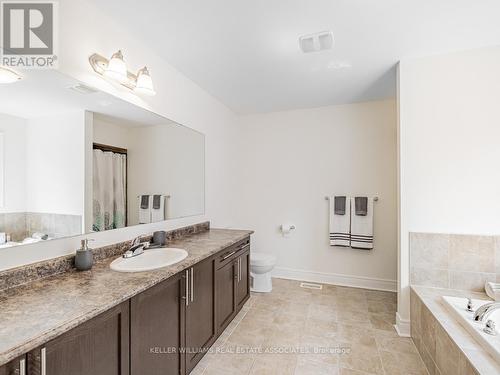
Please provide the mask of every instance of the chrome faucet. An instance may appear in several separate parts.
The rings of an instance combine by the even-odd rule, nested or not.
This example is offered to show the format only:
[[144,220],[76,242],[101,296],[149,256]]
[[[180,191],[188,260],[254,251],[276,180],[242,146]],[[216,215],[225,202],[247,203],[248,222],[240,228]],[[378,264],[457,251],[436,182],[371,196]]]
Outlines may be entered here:
[[145,249],[149,246],[149,242],[141,242],[141,240],[143,236],[142,235],[137,237],[133,240],[132,245],[129,250],[125,252],[122,256],[124,258],[130,258],[143,254]]
[[500,310],[500,302],[491,302],[483,305],[475,311],[474,315],[473,320],[477,322],[484,322],[490,314],[496,310]]

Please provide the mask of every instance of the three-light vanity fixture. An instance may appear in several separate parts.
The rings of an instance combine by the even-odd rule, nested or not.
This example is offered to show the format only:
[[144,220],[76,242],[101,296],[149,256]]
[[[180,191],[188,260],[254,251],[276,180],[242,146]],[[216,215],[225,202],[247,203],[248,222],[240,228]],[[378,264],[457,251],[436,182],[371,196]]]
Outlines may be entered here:
[[128,71],[122,52],[119,50],[112,55],[110,60],[98,54],[91,55],[89,59],[90,64],[96,73],[115,81],[133,91],[137,93],[152,96],[156,94],[153,87],[153,83],[148,70],[145,66],[135,74]]
[[13,70],[10,69],[3,66],[0,66],[0,84],[4,84],[13,83],[18,81],[22,79],[22,78],[23,77]]

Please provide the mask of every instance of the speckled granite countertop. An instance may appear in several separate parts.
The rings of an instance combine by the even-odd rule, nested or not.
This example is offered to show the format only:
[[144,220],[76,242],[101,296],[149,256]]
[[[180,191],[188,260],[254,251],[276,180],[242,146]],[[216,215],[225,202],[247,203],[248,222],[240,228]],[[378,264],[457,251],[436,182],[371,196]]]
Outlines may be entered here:
[[500,374],[500,364],[476,341],[447,309],[444,304],[442,296],[464,297],[468,297],[476,299],[491,300],[485,293],[473,292],[458,290],[428,287],[422,286],[410,286],[413,290],[427,307],[448,334],[474,367],[483,375],[496,375]]
[[254,232],[242,230],[211,229],[207,231],[169,242],[167,246],[185,249],[189,254],[187,258],[177,264],[153,271],[134,273],[121,273],[110,270],[109,265],[116,257],[107,259],[94,265],[92,271],[80,272],[73,271],[60,274],[4,291],[0,293],[0,366],[45,343],[61,334],[127,300],[141,292],[179,272],[184,270],[225,248],[247,237]]

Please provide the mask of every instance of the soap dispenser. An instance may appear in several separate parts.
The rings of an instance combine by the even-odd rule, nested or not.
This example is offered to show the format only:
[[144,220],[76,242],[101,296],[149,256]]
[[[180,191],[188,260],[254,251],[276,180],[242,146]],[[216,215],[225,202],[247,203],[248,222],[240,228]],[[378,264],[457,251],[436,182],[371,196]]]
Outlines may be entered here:
[[92,250],[88,246],[88,242],[94,240],[90,239],[82,239],[81,242],[81,248],[76,251],[75,262],[75,266],[77,270],[83,271],[90,270],[93,264],[93,254]]

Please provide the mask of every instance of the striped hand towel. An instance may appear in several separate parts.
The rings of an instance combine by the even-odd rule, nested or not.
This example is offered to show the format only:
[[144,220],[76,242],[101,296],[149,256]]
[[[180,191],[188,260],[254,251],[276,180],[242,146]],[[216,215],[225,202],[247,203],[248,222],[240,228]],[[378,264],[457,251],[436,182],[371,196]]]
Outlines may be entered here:
[[330,216],[329,223],[330,229],[330,246],[341,246],[348,247],[350,244],[350,208],[351,200],[344,196],[329,197],[330,207],[329,206]]
[[369,250],[373,248],[373,199],[365,197],[356,197],[351,199],[351,240],[350,245],[352,248],[365,249]]

